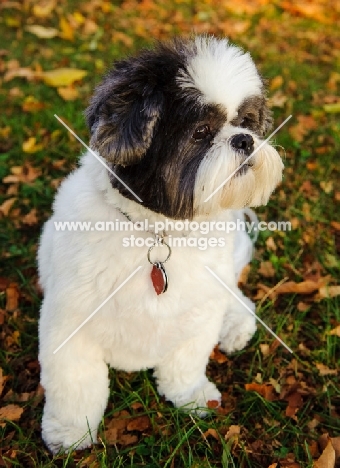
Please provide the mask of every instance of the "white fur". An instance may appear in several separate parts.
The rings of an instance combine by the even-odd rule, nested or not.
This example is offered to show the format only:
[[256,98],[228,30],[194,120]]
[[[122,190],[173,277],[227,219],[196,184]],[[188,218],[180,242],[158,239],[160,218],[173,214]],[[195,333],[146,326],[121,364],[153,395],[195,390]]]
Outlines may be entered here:
[[[151,266],[147,261],[145,248],[122,248],[122,238],[131,233],[117,232],[59,232],[54,229],[53,221],[99,221],[127,220],[115,207],[122,206],[135,219],[149,218],[150,212],[137,203],[125,199],[115,190],[111,188],[106,169],[88,152],[82,159],[82,165],[64,181],[55,200],[53,217],[45,224],[38,255],[40,276],[45,295],[41,310],[40,343],[41,380],[47,394],[42,425],[43,437],[52,452],[76,444],[85,436],[78,448],[87,446],[96,440],[96,431],[106,406],[108,397],[107,364],[129,372],[154,367],[159,391],[176,405],[205,406],[208,400],[220,400],[220,394],[214,385],[206,380],[205,371],[211,349],[220,339],[222,348],[229,352],[243,347],[255,331],[254,319],[241,304],[212,277],[204,267],[209,266],[244,302],[250,303],[237,288],[235,270],[239,271],[250,259],[249,240],[245,233],[237,233],[239,249],[238,264],[234,265],[233,250],[234,234],[225,235],[226,248],[211,247],[204,251],[189,247],[173,249],[171,259],[166,265],[170,283],[166,294],[157,296],[151,283],[150,274]],[[143,268],[67,343],[55,355],[53,352],[140,264]],[[225,211],[213,219],[233,220],[243,212]],[[210,232],[208,236],[221,237],[222,232]],[[138,232],[134,235],[149,237],[150,233]],[[164,217],[153,214],[154,219]],[[89,426],[93,434],[87,435]]]
[[204,103],[221,104],[226,108],[227,112],[228,122],[232,121],[237,115],[237,110],[239,106],[247,97],[261,95],[263,86],[255,65],[251,58],[249,53],[245,53],[239,48],[230,44],[226,38],[222,40],[212,37],[198,36],[195,41],[197,52],[189,58],[187,66],[187,72],[183,72],[178,81],[182,88],[193,88],[201,91]]

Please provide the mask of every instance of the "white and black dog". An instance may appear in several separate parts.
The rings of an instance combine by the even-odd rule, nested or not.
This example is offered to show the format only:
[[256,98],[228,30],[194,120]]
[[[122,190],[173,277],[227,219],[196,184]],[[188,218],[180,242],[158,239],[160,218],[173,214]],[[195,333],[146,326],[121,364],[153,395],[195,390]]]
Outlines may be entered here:
[[[86,112],[87,121],[91,132],[91,146],[106,167],[89,152],[82,157],[80,166],[62,184],[55,199],[53,216],[44,226],[38,255],[40,280],[44,293],[40,322],[40,346],[41,380],[46,396],[42,425],[43,438],[52,452],[73,447],[83,448],[96,441],[97,429],[107,404],[109,394],[108,365],[127,371],[154,368],[159,392],[176,405],[203,414],[209,400],[220,400],[220,392],[206,377],[206,366],[212,349],[216,343],[227,353],[243,348],[255,332],[255,320],[242,303],[254,310],[254,306],[237,288],[237,277],[242,267],[251,259],[251,242],[245,232],[223,233],[223,248],[211,242],[205,250],[187,246],[167,248],[171,232],[165,232],[153,251],[136,246],[123,247],[127,233],[120,231],[57,231],[55,221],[82,221],[86,222],[131,221],[136,228],[131,234],[146,241],[153,233],[152,229],[136,230],[146,218],[150,226],[170,220],[229,222],[243,217],[243,208],[266,204],[271,193],[282,178],[283,164],[277,151],[267,143],[240,169],[242,163],[261,143],[272,122],[266,103],[264,84],[249,54],[223,40],[199,35],[191,40],[177,40],[159,44],[152,50],[144,50],[138,56],[119,61],[98,86]],[[204,267],[209,266],[241,301],[237,300]],[[191,241],[203,235],[196,230],[187,233],[184,228],[180,235]],[[142,267],[120,290],[113,294],[138,266]],[[221,239],[221,231],[212,230],[204,237]],[[209,195],[235,172],[222,188],[206,201]],[[125,186],[108,170],[107,165],[123,181]],[[77,332],[60,348],[61,344],[78,328]],[[151,268],[157,278],[150,278]],[[172,253],[165,266],[163,260]],[[92,313],[92,318],[80,327]],[[135,193],[143,202],[136,201]]]

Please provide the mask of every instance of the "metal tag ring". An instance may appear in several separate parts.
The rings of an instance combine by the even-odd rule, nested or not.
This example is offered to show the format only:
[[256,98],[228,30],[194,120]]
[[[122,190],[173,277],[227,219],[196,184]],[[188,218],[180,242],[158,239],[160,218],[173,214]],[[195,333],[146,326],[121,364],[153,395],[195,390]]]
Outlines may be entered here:
[[[166,263],[169,259],[171,255],[172,252],[170,247],[164,240],[160,243],[156,243],[149,248],[148,251],[147,258],[150,264],[155,265],[157,265],[157,263],[162,263],[162,264]],[[161,246],[166,246],[168,249],[168,254],[165,260],[160,262],[152,262],[150,256],[151,252],[154,248],[155,247],[160,245]]]

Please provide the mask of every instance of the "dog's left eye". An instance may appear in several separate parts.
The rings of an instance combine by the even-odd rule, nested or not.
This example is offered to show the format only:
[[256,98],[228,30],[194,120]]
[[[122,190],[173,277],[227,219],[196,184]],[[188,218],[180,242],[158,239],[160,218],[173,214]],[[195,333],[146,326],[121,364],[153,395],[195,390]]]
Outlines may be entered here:
[[196,129],[192,136],[196,141],[205,139],[206,137],[211,136],[211,131],[209,125],[205,124],[198,127]]
[[240,126],[243,127],[250,127],[254,122],[254,116],[251,114],[246,114],[242,119],[240,123]]

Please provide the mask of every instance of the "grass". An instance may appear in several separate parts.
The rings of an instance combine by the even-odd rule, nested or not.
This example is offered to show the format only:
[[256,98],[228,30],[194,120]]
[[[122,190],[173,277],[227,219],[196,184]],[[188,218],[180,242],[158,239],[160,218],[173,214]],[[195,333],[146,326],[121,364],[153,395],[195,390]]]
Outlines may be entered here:
[[[219,2],[203,2],[198,8],[194,2],[98,2],[62,1],[44,18],[35,16],[33,2],[25,1],[17,7],[3,6],[0,24],[2,41],[1,68],[5,75],[10,61],[17,60],[20,67],[49,70],[63,66],[86,69],[88,74],[77,86],[79,99],[67,102],[53,89],[42,82],[16,78],[2,81],[0,127],[0,180],[11,175],[13,167],[31,167],[41,172],[32,182],[4,183],[0,191],[0,207],[8,199],[15,197],[11,210],[1,217],[2,262],[0,304],[4,318],[1,328],[0,367],[7,378],[1,396],[0,408],[12,403],[25,409],[20,419],[2,422],[0,429],[0,466],[51,467],[220,467],[264,468],[276,462],[283,466],[311,467],[322,449],[312,444],[326,431],[333,438],[340,434],[339,417],[340,400],[338,375],[330,372],[339,368],[339,338],[328,333],[340,323],[339,297],[318,300],[315,294],[284,294],[265,300],[259,311],[261,317],[295,351],[292,357],[260,327],[249,346],[224,362],[210,361],[207,374],[217,383],[223,394],[223,409],[201,420],[178,411],[157,394],[151,371],[130,374],[111,370],[111,396],[100,430],[100,443],[91,449],[52,457],[41,442],[40,427],[43,398],[38,386],[39,370],[37,359],[37,323],[41,294],[37,286],[36,247],[42,224],[49,216],[57,183],[75,167],[82,148],[53,117],[54,112],[68,122],[84,141],[89,140],[82,113],[95,85],[111,61],[151,44],[151,40],[196,31],[227,35],[235,42],[251,51],[263,74],[269,80],[270,98],[280,91],[285,100],[281,107],[273,106],[276,125],[292,112],[294,118],[274,139],[285,148],[285,178],[267,206],[257,210],[260,218],[266,220],[296,220],[292,232],[261,232],[245,293],[254,299],[263,283],[271,289],[284,277],[297,282],[329,276],[329,284],[335,284],[339,275],[339,233],[330,222],[337,221],[340,137],[338,115],[326,113],[323,107],[340,89],[334,65],[338,57],[336,32],[331,25],[315,19],[297,16],[278,2],[257,8],[252,14],[239,10],[229,11]],[[60,28],[60,22],[76,12],[97,24],[97,29],[91,34],[84,33],[82,27],[74,28],[74,41],[61,38],[39,39],[25,30],[28,23]],[[257,392],[246,390],[245,385],[254,383],[276,385],[272,402]],[[13,310],[5,310],[9,283],[16,283],[19,293],[19,305]],[[144,430],[127,430],[127,422],[147,415],[149,424]],[[21,146],[32,135],[43,148],[35,153],[25,153]],[[296,414],[291,418],[285,413],[295,392],[302,396]],[[122,425],[118,443],[111,442],[107,429],[113,422]],[[258,272],[263,261],[270,261],[275,273],[269,279]],[[25,111],[25,102],[30,95],[43,106],[37,111]],[[36,209],[36,222],[24,223],[24,217]],[[282,76],[282,84],[276,88],[271,86],[277,76]],[[240,433],[231,438],[227,434],[235,425]],[[294,127],[304,135],[298,140]],[[264,353],[263,344],[268,344],[270,352]],[[299,120],[300,115],[312,120]]]

